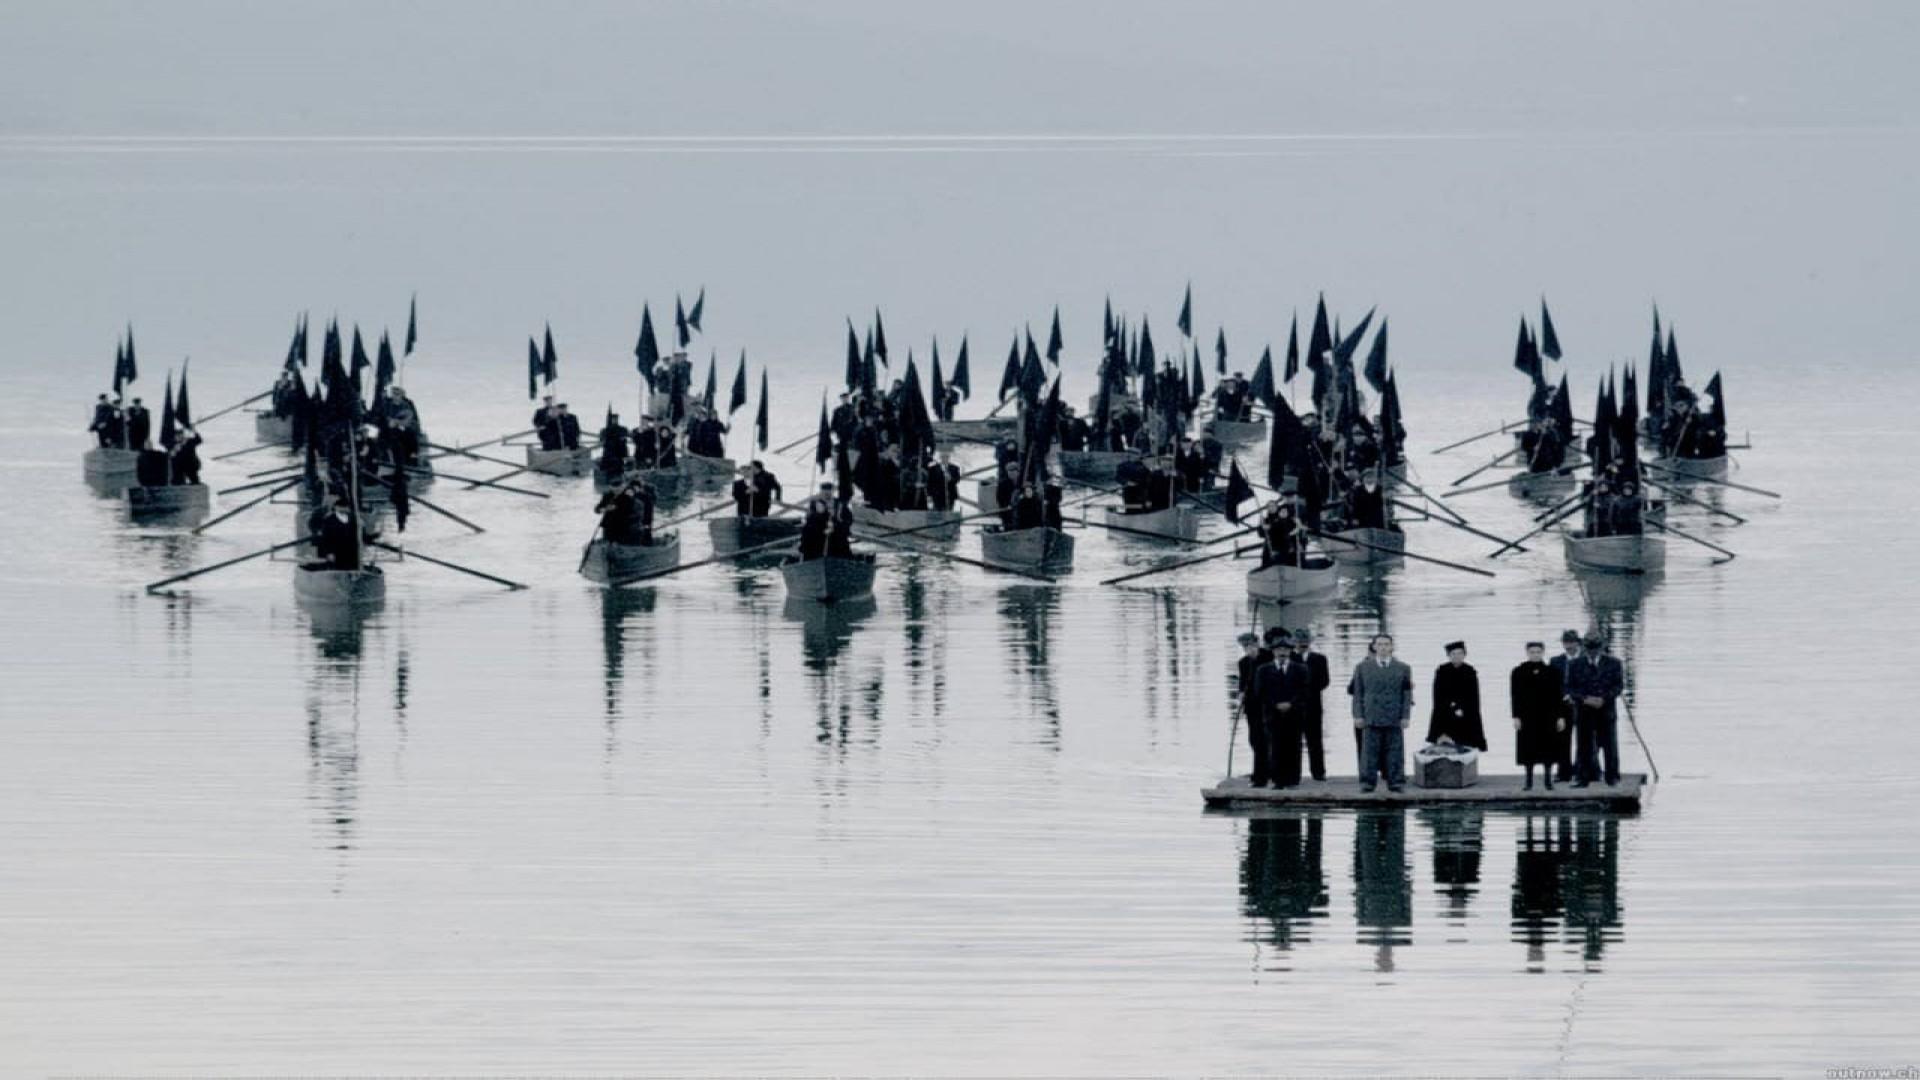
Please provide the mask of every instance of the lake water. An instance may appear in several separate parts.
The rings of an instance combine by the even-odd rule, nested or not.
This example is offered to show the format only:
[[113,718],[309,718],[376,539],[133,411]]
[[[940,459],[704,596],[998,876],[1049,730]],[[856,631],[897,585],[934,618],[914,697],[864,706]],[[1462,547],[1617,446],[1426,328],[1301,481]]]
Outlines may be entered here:
[[[1874,144],[1894,175],[1855,172],[1827,138],[1567,144],[937,147],[926,152],[374,146],[0,146],[4,298],[0,622],[0,1064],[21,1073],[379,1072],[1704,1074],[1914,1064],[1910,1018],[1920,1013],[1920,801],[1914,787],[1915,478],[1900,458],[1916,393],[1904,292],[1914,279],[1910,140]],[[435,486],[426,495],[489,530],[479,535],[418,509],[404,542],[532,585],[512,593],[414,561],[390,565],[387,603],[361,620],[317,620],[293,601],[287,562],[258,560],[149,597],[141,584],[287,538],[293,509],[266,505],[197,537],[132,525],[79,480],[86,410],[132,317],[149,401],[187,353],[200,414],[262,389],[298,310],[398,329],[418,288],[424,345],[406,375],[435,439],[476,441],[523,427],[522,339],[554,321],[565,393],[588,418],[634,394],[626,358],[643,298],[659,321],[703,284],[724,386],[738,348],[773,369],[775,444],[810,430],[851,317],[882,304],[896,354],[971,330],[977,386],[993,382],[1010,332],[1064,304],[1072,397],[1090,385],[1100,298],[1151,316],[1164,344],[1189,276],[1207,341],[1222,321],[1241,367],[1325,286],[1350,322],[1376,300],[1389,315],[1419,480],[1434,490],[1485,461],[1494,443],[1428,453],[1516,414],[1526,387],[1507,365],[1514,319],[1548,286],[1583,408],[1605,360],[1644,355],[1647,294],[1659,294],[1696,382],[1723,368],[1741,452],[1733,478],[1785,496],[1699,489],[1748,525],[1677,507],[1672,522],[1740,553],[1730,564],[1674,540],[1667,575],[1646,585],[1573,579],[1553,542],[1490,564],[1487,543],[1428,522],[1408,525],[1412,551],[1497,568],[1493,582],[1414,562],[1277,619],[1313,628],[1338,671],[1384,626],[1424,682],[1445,640],[1466,639],[1481,673],[1497,770],[1512,758],[1500,683],[1526,640],[1599,624],[1628,665],[1630,711],[1663,776],[1641,816],[1453,811],[1207,815],[1198,795],[1226,766],[1235,634],[1253,624],[1238,562],[1214,562],[1119,589],[1098,583],[1166,552],[1086,530],[1072,577],[1052,587],[924,557],[885,556],[872,606],[833,613],[787,606],[777,574],[715,566],[611,594],[572,573],[593,521],[587,480],[524,479],[549,499]],[[1458,500],[1478,528],[1510,537],[1528,528],[1528,508],[1496,490]],[[239,415],[206,425],[209,455],[252,442]],[[266,452],[210,465],[217,487],[280,462]],[[1687,159],[1670,191],[1640,167],[1650,153]],[[1889,222],[1877,233],[1823,233],[1837,213]],[[1578,173],[1589,182],[1556,207],[1553,183]],[[1338,726],[1328,733],[1336,773],[1351,770]],[[705,555],[705,529],[687,525],[684,558]],[[1623,730],[1627,768],[1644,771],[1647,753]],[[775,464],[795,492],[808,462]]]

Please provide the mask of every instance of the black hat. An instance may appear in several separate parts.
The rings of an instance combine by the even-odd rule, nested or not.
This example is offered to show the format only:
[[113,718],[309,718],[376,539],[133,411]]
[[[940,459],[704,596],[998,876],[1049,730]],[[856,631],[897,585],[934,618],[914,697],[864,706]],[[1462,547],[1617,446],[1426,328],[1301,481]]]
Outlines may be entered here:
[[1543,642],[1539,641],[1530,641],[1525,644],[1524,648],[1530,650],[1536,648],[1540,648],[1544,650],[1545,646]]
[[1311,629],[1304,627],[1294,629],[1292,633],[1293,640],[1304,643],[1309,642],[1314,638]]
[[1572,629],[1568,629],[1562,633],[1560,640],[1563,644],[1572,643],[1579,643],[1583,640],[1580,633]]
[[1586,635],[1583,640],[1583,645],[1588,649],[1601,649],[1605,647],[1605,642],[1599,633],[1593,632]]
[[1267,645],[1271,646],[1290,641],[1288,631],[1280,627],[1270,627],[1265,632],[1264,640]]
[[1456,650],[1466,651],[1466,644],[1462,641],[1454,641],[1446,644],[1443,650],[1449,654]]
[[1237,636],[1237,640],[1240,645],[1245,646],[1257,644],[1260,640],[1259,635],[1251,631],[1243,632]]

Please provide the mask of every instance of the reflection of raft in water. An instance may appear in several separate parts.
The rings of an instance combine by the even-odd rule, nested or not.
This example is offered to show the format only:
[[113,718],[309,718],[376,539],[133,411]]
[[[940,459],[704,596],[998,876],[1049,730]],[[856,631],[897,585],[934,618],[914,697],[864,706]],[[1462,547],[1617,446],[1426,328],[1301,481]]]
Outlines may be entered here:
[[1598,809],[1628,813],[1637,812],[1651,792],[1645,774],[1623,774],[1619,784],[1611,787],[1597,782],[1583,789],[1559,783],[1551,791],[1537,784],[1532,790],[1524,789],[1521,775],[1482,775],[1471,787],[1433,788],[1410,785],[1396,794],[1381,783],[1373,793],[1362,792],[1357,777],[1331,777],[1323,782],[1306,779],[1293,788],[1254,788],[1246,777],[1233,777],[1201,790],[1207,808],[1254,812],[1265,807],[1288,809],[1302,807],[1363,807],[1383,805],[1470,805],[1495,808],[1539,808]]

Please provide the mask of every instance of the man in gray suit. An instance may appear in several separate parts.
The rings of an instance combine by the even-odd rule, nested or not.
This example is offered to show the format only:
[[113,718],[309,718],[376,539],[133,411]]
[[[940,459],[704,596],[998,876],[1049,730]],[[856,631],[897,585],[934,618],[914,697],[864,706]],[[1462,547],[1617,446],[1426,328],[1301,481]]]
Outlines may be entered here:
[[1362,792],[1374,792],[1379,773],[1385,771],[1390,792],[1404,790],[1404,730],[1409,722],[1413,700],[1411,669],[1393,657],[1393,638],[1381,633],[1371,640],[1371,657],[1358,663],[1348,689],[1352,696],[1354,725],[1362,733],[1361,773],[1360,780]]

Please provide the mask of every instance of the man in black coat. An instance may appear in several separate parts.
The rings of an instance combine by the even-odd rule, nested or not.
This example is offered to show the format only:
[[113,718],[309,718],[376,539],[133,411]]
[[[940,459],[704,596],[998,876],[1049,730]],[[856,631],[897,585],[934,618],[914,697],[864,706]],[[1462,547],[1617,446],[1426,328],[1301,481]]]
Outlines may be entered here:
[[1624,689],[1624,668],[1619,660],[1605,653],[1605,641],[1596,633],[1590,633],[1583,639],[1583,657],[1569,664],[1566,692],[1573,701],[1576,712],[1576,788],[1588,787],[1600,772],[1595,757],[1604,755],[1604,781],[1611,787],[1619,782],[1616,700]]
[[1558,727],[1554,770],[1556,779],[1562,782],[1571,782],[1574,776],[1573,751],[1575,716],[1571,697],[1566,697],[1564,689],[1569,675],[1569,666],[1581,657],[1581,635],[1577,630],[1567,629],[1561,636],[1563,653],[1552,658],[1548,663],[1557,674],[1562,690],[1560,716],[1564,722]]
[[146,449],[149,444],[151,428],[151,418],[149,410],[144,407],[141,398],[135,397],[126,415],[128,439],[128,448],[137,451]]
[[96,435],[99,447],[108,447],[117,445],[113,437],[118,422],[116,412],[107,395],[103,393],[98,396],[88,430]]
[[951,463],[951,451],[941,450],[937,464],[928,469],[927,484],[933,508],[937,510],[953,510],[960,496],[960,469]]
[[822,482],[818,494],[808,499],[804,509],[804,516],[800,538],[800,552],[802,560],[812,560],[820,558],[828,553],[829,535],[834,526],[837,507],[834,482]]
[[1300,760],[1302,736],[1301,715],[1312,683],[1307,667],[1295,661],[1290,640],[1284,630],[1279,630],[1270,640],[1275,659],[1259,671],[1256,678],[1261,707],[1268,719],[1268,748],[1273,787],[1284,788],[1298,786],[1301,778]]
[[[1323,727],[1323,692],[1330,684],[1330,669],[1326,656],[1312,649],[1313,634],[1309,628],[1303,627],[1293,630],[1292,637],[1295,661],[1307,669],[1309,680],[1308,690],[1302,702],[1299,721],[1306,746],[1310,775],[1317,781],[1326,779]],[[1360,736],[1356,728],[1355,742],[1358,755]]]
[[1488,748],[1481,713],[1477,671],[1466,662],[1467,650],[1464,642],[1456,641],[1445,645],[1448,662],[1438,667],[1434,675],[1432,707],[1427,742],[1436,743],[1446,739],[1457,745],[1470,746],[1485,753]]
[[1567,725],[1563,712],[1564,688],[1559,671],[1545,660],[1544,642],[1527,642],[1526,659],[1512,670],[1510,677],[1510,704],[1516,742],[1516,762],[1525,769],[1524,789],[1532,790],[1534,766],[1540,765],[1546,790],[1553,790],[1554,771],[1560,739],[1559,734]]
[[1257,683],[1259,672],[1273,661],[1273,652],[1261,645],[1259,635],[1249,631],[1239,635],[1238,641],[1242,648],[1242,655],[1238,660],[1238,684],[1241,715],[1247,726],[1247,737],[1253,760],[1250,782],[1255,787],[1265,786],[1272,779],[1267,737],[1268,717],[1261,707]]
[[601,470],[610,479],[620,477],[627,469],[629,431],[619,421],[618,415],[610,413],[605,424],[599,433],[600,447],[601,452],[599,462]]
[[749,515],[761,519],[770,515],[774,503],[783,499],[784,492],[777,477],[764,467],[763,462],[757,459],[749,462],[747,484],[750,490]]

